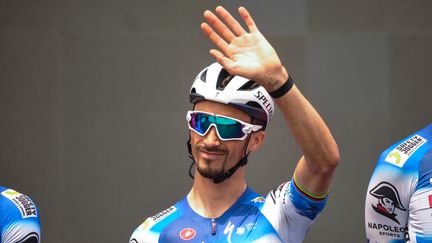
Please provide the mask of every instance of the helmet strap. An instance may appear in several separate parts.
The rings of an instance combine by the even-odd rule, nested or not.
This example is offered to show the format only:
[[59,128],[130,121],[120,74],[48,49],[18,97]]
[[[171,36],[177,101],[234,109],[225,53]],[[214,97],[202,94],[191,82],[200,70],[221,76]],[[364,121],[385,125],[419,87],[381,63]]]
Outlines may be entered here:
[[[189,138],[187,142],[187,146],[189,155],[189,157],[192,161],[191,165],[190,165],[188,173],[191,178],[194,179],[195,179],[195,178],[192,172],[192,169],[195,163],[196,166],[196,163],[193,157],[192,152],[191,143],[191,139],[190,130],[189,132]],[[195,110],[196,103],[194,103],[192,109],[193,110]]]
[[189,138],[187,142],[186,141],[189,154],[189,157],[192,161],[191,165],[190,165],[188,173],[191,178],[194,179],[195,179],[194,174],[193,176],[192,169],[193,167],[196,163],[192,155],[192,150],[190,141],[191,141],[190,135],[189,134]]

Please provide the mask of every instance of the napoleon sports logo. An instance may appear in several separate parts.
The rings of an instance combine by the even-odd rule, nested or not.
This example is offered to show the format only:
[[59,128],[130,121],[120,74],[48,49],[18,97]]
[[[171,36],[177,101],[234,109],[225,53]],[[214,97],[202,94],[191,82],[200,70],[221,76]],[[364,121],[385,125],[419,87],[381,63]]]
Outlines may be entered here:
[[375,205],[373,204],[371,205],[374,210],[378,213],[390,219],[399,224],[401,223],[396,219],[397,215],[395,212],[396,208],[403,211],[406,211],[405,207],[403,206],[398,192],[396,188],[391,184],[386,181],[381,182],[369,191],[370,195],[371,195],[378,199]]

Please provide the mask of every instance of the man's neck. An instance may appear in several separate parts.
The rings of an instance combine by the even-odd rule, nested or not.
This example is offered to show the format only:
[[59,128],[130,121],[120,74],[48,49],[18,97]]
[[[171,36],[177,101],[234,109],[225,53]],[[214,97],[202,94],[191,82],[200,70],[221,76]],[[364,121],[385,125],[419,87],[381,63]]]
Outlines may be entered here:
[[236,175],[218,184],[215,183],[210,179],[205,178],[198,174],[195,178],[193,186],[187,197],[190,207],[201,216],[212,218],[216,218],[220,216],[234,204],[247,188],[246,184],[242,176]]

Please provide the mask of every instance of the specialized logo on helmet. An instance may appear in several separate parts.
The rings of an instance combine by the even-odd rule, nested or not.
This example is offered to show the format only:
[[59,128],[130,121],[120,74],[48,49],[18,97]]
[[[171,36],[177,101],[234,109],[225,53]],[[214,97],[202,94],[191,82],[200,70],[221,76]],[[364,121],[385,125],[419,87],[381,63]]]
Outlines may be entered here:
[[397,190],[393,185],[389,183],[384,181],[379,184],[369,191],[370,195],[371,195],[378,199],[376,205],[372,204],[372,208],[378,213],[390,219],[399,224],[401,223],[396,219],[397,215],[395,212],[396,208],[402,211],[406,211],[400,199],[399,194]]
[[269,114],[269,117],[272,117],[274,112],[272,107],[271,102],[262,92],[258,90],[254,95],[261,103],[264,108],[265,106],[265,108]]

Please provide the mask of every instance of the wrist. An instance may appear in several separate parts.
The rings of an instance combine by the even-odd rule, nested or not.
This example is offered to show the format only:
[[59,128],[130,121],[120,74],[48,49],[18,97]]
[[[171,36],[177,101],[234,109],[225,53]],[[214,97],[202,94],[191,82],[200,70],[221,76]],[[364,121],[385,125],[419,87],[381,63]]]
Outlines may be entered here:
[[270,93],[280,88],[286,82],[289,77],[289,75],[287,71],[284,66],[280,66],[279,68],[275,69],[272,73],[268,73],[266,79],[267,81],[265,86],[266,90]]
[[277,89],[273,91],[269,92],[270,96],[274,99],[280,98],[281,97],[290,91],[293,86],[294,82],[290,74],[288,78],[278,89]]

